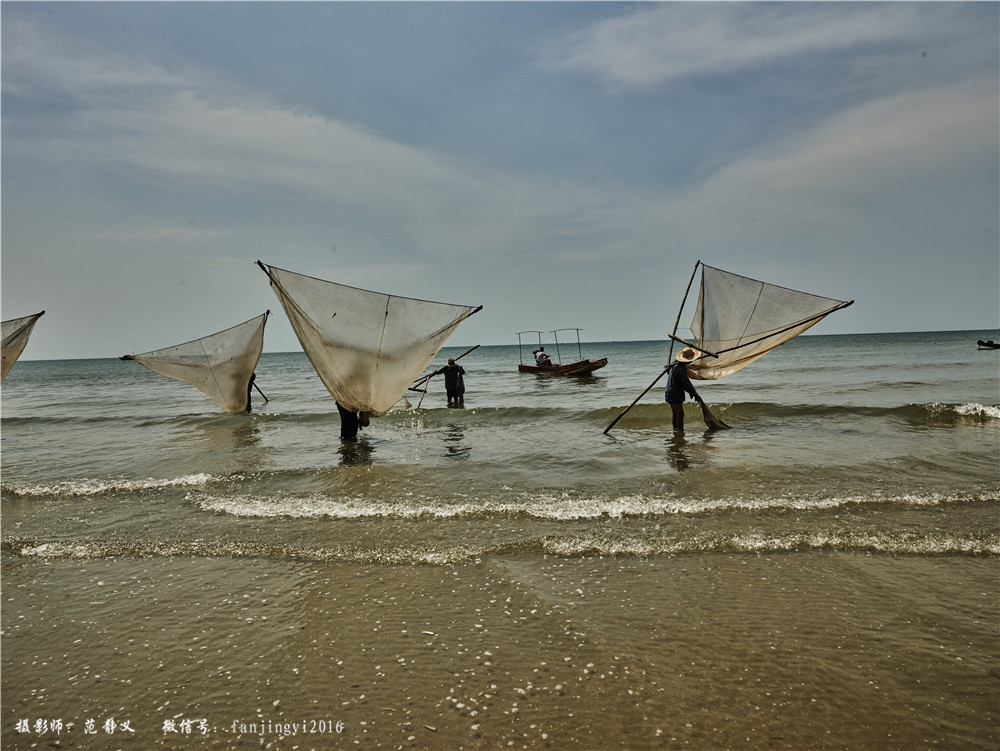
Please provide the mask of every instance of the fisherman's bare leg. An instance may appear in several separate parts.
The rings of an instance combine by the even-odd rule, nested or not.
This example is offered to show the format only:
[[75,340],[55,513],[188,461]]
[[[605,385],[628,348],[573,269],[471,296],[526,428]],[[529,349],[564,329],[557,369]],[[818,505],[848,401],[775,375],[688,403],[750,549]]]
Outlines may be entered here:
[[684,428],[684,414],[683,403],[670,403],[672,414],[672,424],[675,431],[683,432]]

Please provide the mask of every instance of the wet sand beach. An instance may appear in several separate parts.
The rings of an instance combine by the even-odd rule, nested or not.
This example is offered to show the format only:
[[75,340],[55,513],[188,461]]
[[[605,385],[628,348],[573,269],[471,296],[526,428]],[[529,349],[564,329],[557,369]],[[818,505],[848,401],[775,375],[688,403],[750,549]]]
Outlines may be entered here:
[[1000,749],[999,570],[995,557],[897,556],[815,551],[764,555],[718,552],[651,559],[609,557],[495,556],[460,565],[381,565],[246,558],[166,557],[81,559],[3,556],[3,749],[55,748],[486,749]]

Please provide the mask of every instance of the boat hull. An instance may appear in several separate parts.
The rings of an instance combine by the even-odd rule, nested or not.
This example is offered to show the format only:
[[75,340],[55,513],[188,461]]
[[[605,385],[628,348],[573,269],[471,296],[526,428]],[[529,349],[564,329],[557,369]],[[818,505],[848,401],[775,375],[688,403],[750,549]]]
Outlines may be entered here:
[[527,373],[561,375],[584,375],[589,374],[603,367],[607,364],[607,358],[603,358],[598,360],[584,360],[573,363],[548,366],[537,366],[521,364],[518,369],[520,373]]

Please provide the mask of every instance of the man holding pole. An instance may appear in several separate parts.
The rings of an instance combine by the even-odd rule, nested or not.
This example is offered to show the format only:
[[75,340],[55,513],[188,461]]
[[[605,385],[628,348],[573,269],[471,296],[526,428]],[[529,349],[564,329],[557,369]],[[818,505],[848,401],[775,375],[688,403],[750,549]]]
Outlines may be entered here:
[[699,353],[691,347],[685,347],[678,352],[675,358],[676,362],[670,366],[665,392],[665,401],[670,405],[672,412],[672,424],[675,432],[684,432],[684,417],[683,404],[685,400],[685,392],[701,405],[703,400],[694,388],[687,372],[687,364],[699,358]]

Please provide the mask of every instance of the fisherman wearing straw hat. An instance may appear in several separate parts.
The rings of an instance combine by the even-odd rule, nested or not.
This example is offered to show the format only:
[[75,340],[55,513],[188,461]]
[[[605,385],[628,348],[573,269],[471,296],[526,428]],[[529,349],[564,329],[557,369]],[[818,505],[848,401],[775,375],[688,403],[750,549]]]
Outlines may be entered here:
[[684,417],[683,404],[685,400],[685,392],[691,396],[697,403],[703,404],[703,400],[694,388],[688,375],[687,364],[699,358],[698,352],[689,346],[680,350],[675,357],[676,362],[670,366],[665,392],[665,401],[671,406],[673,427],[676,432],[684,432]]

